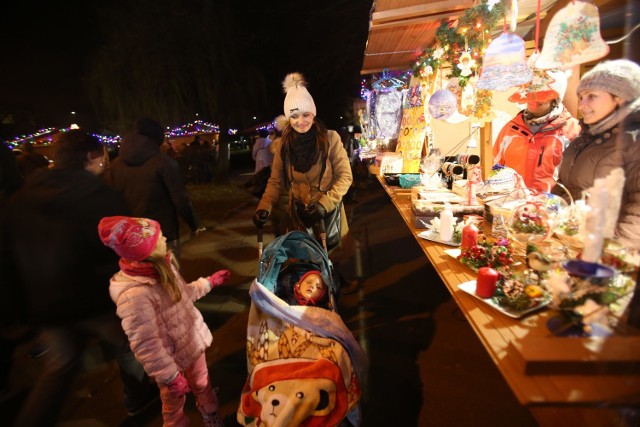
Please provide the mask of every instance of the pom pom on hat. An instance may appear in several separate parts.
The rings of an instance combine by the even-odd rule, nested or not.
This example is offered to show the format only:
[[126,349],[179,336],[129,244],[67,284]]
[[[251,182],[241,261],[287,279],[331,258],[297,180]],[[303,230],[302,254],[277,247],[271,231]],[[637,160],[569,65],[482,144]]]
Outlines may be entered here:
[[281,132],[287,126],[289,122],[287,117],[283,115],[279,115],[274,119],[276,130],[280,131]]
[[103,217],[98,226],[98,230],[100,238],[104,245],[109,247],[115,251],[120,257],[130,261],[141,261],[149,257],[154,250],[160,234],[160,224],[154,220],[143,218],[136,218],[121,216]]
[[610,93],[618,97],[627,102],[640,98],[640,65],[625,59],[605,61],[598,64],[582,76],[577,88],[577,92],[588,90],[602,90]]
[[295,112],[302,113],[309,112],[316,116],[316,107],[314,101],[306,87],[306,83],[301,73],[290,73],[285,78],[283,82],[283,87],[286,94],[284,102],[284,113],[287,119]]

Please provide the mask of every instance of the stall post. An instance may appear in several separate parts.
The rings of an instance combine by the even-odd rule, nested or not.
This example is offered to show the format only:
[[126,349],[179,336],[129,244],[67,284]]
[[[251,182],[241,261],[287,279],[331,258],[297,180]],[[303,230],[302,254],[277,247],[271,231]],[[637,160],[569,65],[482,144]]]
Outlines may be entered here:
[[480,155],[481,163],[482,179],[486,181],[492,169],[493,164],[492,143],[492,122],[486,122],[484,126],[480,128]]

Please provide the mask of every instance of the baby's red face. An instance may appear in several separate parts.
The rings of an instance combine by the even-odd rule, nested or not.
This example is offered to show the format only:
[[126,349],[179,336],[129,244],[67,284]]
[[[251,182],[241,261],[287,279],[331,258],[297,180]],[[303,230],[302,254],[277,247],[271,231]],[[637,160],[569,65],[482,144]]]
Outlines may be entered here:
[[325,286],[320,275],[316,274],[309,274],[302,280],[299,287],[301,295],[308,299],[316,300],[323,296],[325,290]]

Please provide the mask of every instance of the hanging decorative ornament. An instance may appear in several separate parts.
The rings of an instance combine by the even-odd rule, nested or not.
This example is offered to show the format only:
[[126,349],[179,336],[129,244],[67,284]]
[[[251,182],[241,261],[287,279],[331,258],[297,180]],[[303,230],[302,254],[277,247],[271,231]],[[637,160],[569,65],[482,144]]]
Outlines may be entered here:
[[468,116],[472,114],[475,103],[474,87],[475,83],[474,79],[469,79],[466,85],[462,90],[459,109],[459,112],[464,115]]
[[487,90],[475,90],[475,103],[473,111],[472,122],[480,126],[480,127],[484,127],[486,123],[492,121],[496,116],[495,112],[493,109],[493,103],[491,93],[491,91]]
[[441,120],[444,120],[450,117],[456,112],[457,104],[456,96],[450,91],[446,89],[442,89],[435,92],[431,97],[428,105],[429,111],[433,118]]
[[505,91],[511,87],[521,85],[531,81],[533,77],[531,69],[527,66],[524,40],[516,34],[510,33],[504,33],[489,44],[484,57],[482,71],[476,87],[483,90],[490,90]]
[[476,62],[471,56],[470,52],[465,52],[460,55],[459,62],[457,66],[461,71],[461,75],[465,77],[469,76],[473,73],[472,68],[476,68]]
[[434,74],[434,72],[433,68],[429,65],[426,65],[420,72],[420,76],[426,78],[427,78]]
[[[465,79],[454,77],[452,77],[446,85],[446,89],[452,92],[456,96],[457,108],[456,114],[445,121],[452,123],[452,119],[457,123],[465,120],[473,111],[473,99],[470,104],[467,98],[463,108],[463,94],[465,94],[465,89],[467,94],[471,91],[471,95],[473,98],[473,90],[471,84],[467,80],[465,85]],[[456,117],[461,116],[463,117]]]
[[413,108],[422,106],[423,97],[421,88],[422,89],[420,84],[415,84],[417,85],[410,86],[408,92],[407,96],[405,98],[408,104],[408,108]]
[[541,54],[535,64],[537,68],[544,69],[558,68],[563,69],[568,69],[580,64],[600,59],[609,54],[609,47],[602,38],[600,32],[600,22],[597,8],[592,4],[580,1],[572,1],[554,15],[547,29]]

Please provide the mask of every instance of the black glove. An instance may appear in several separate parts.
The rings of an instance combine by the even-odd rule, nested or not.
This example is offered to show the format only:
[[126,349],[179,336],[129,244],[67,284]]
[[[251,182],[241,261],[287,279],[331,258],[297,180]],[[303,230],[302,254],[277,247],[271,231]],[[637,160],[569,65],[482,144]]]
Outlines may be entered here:
[[260,209],[255,212],[253,219],[254,225],[258,228],[263,228],[266,223],[269,216],[269,212],[265,210],[261,209]]
[[325,208],[319,203],[313,203],[308,206],[303,211],[299,213],[300,218],[304,225],[309,228],[313,226],[323,219],[326,214]]

